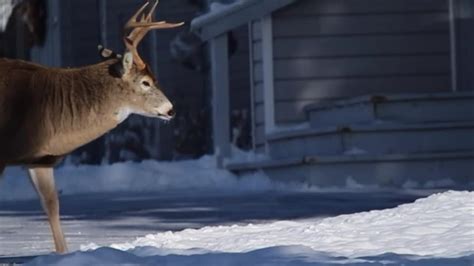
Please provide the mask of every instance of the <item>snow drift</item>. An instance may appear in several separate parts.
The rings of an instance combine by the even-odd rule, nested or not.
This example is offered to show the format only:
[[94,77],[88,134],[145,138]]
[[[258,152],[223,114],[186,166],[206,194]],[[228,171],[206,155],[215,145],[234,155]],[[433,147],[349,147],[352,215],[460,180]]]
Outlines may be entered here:
[[[276,182],[271,180],[263,174],[256,174],[239,177],[225,170],[218,169],[215,164],[215,158],[211,156],[205,156],[197,160],[192,160],[173,162],[144,161],[140,163],[128,162],[109,165],[94,166],[90,165],[72,166],[67,165],[56,170],[56,183],[58,191],[63,195],[70,195],[87,193],[126,192],[166,192],[172,190],[179,190],[198,194],[205,190],[215,193],[223,192],[232,193],[255,192],[273,190],[296,190],[305,189],[306,185]],[[0,180],[0,200],[23,200],[37,197],[26,175],[26,171],[20,168],[7,168],[4,174],[4,180]]]
[[264,262],[268,265],[308,265],[315,262],[328,263],[361,263],[374,262],[434,265],[471,265],[474,257],[474,192],[450,192],[439,194],[391,209],[366,212],[321,219],[314,219],[299,221],[282,221],[266,224],[251,224],[240,226],[205,227],[197,230],[189,229],[178,232],[168,232],[145,236],[128,243],[115,244],[108,248],[100,248],[93,244],[82,247],[84,251],[62,256],[48,256],[35,259],[30,265],[54,264],[59,265],[70,265],[88,263],[112,263],[116,262],[146,264],[160,263],[198,265],[249,265]]
[[[346,178],[345,186],[339,187],[327,187],[321,188],[300,182],[292,182],[292,176],[284,182],[275,181],[267,177],[264,173],[260,172],[243,176],[237,176],[226,170],[217,169],[214,156],[205,156],[197,160],[191,160],[168,162],[155,161],[151,160],[138,163],[132,162],[126,162],[109,165],[84,165],[76,166],[68,165],[58,168],[55,172],[56,186],[61,195],[71,195],[97,193],[120,192],[133,193],[150,192],[165,193],[173,190],[178,193],[205,194],[217,194],[221,193],[232,194],[252,193],[270,191],[308,191],[317,192],[386,190],[389,188],[381,188],[374,185],[360,185],[350,177]],[[26,171],[18,167],[6,168],[3,178],[0,178],[0,201],[24,200],[38,198],[26,175]],[[407,181],[405,188],[409,190],[426,189],[433,190],[439,187],[450,187],[453,183],[450,179],[428,182],[424,186],[420,186],[417,182]],[[262,158],[254,154],[234,151],[237,155],[235,161],[254,161]]]

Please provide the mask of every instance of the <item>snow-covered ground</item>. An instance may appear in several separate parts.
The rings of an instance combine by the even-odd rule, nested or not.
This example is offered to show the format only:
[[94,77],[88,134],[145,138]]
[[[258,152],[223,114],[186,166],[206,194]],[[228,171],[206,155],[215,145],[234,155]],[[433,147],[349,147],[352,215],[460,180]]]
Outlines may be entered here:
[[[433,194],[434,191],[418,190],[393,191],[374,187],[362,187],[349,179],[345,188],[320,189],[302,184],[279,183],[268,179],[262,173],[240,178],[216,168],[212,157],[204,157],[199,160],[171,163],[161,162],[125,163],[108,166],[62,167],[57,174],[57,181],[61,194],[63,224],[72,253],[64,256],[52,255],[41,256],[29,261],[31,265],[137,264],[160,265],[282,265],[346,264],[469,265],[474,264],[474,192],[449,191]],[[21,169],[13,168],[8,170],[0,187],[0,256],[23,256],[47,253],[52,247],[49,229],[29,182]],[[11,258],[2,261],[12,262]]]
[[295,221],[280,221],[272,223],[206,227],[198,229],[188,229],[177,232],[167,232],[144,236],[130,242],[113,244],[108,248],[102,248],[92,243],[82,247],[83,251],[63,256],[52,255],[36,258],[29,265],[76,265],[112,263],[146,264],[151,265],[254,265],[258,264],[271,265],[351,264],[369,264],[374,263],[415,265],[472,265],[474,261],[474,192],[455,192],[454,191],[439,194],[391,209],[365,212],[328,218],[320,218]]
[[[373,211],[321,219],[310,219],[306,221],[280,221],[272,223],[256,225],[204,227],[200,229],[188,229],[177,233],[168,232],[142,237],[128,243],[110,245],[111,247],[122,250],[128,250],[139,247],[153,247],[169,250],[180,250],[180,253],[225,252],[233,253],[250,251],[277,246],[305,246],[316,251],[325,252],[339,256],[351,257],[374,256],[385,253],[407,254],[423,256],[455,257],[469,255],[474,251],[474,193],[464,192],[448,192],[440,194],[392,209]],[[83,248],[95,249],[99,247],[92,244]],[[454,245],[446,245],[449,243],[457,243]]]

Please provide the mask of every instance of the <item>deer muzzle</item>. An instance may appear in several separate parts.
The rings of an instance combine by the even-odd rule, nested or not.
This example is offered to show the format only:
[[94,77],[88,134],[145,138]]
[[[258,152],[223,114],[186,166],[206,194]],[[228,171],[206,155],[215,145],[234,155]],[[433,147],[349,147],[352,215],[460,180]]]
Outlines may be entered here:
[[156,113],[158,117],[164,120],[166,120],[168,121],[174,118],[176,114],[173,108],[173,105],[169,102],[163,103],[160,107],[156,108]]

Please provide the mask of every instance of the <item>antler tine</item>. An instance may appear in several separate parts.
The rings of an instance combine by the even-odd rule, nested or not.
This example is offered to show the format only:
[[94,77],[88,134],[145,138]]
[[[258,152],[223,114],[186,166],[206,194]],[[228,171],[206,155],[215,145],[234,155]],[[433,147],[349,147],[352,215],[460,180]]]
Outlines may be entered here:
[[[156,29],[165,29],[177,27],[181,26],[185,23],[168,23],[165,21],[153,22],[154,15],[157,5],[158,7],[159,0],[156,0],[152,7],[150,9],[148,13],[144,12],[145,8],[150,4],[149,0],[130,18],[130,19],[126,24],[124,30],[133,29],[128,36],[124,38],[125,45],[129,51],[133,53],[135,63],[139,68],[143,69],[146,65],[140,57],[137,51],[137,47],[140,42],[148,32],[148,31]],[[139,21],[136,20],[141,13],[141,17]]]
[[[148,14],[143,13],[146,7],[149,5],[149,1],[143,5],[127,23],[125,26],[125,29],[135,28],[129,35],[128,38],[133,41],[137,40],[138,42],[144,37],[140,35],[145,35],[149,30],[158,29],[165,29],[177,27],[181,26],[185,23],[168,23],[165,21],[153,22],[154,13],[159,3],[159,0],[156,0],[152,7],[148,13]],[[141,17],[140,21],[137,21],[137,17],[142,13],[142,17]]]
[[138,28],[135,26],[138,22],[137,21],[138,16],[141,14],[143,15],[141,17],[140,22],[144,22],[146,18],[145,14],[142,14],[144,10],[149,4],[148,0],[144,5],[142,5],[140,9],[128,20],[124,28],[124,30],[131,29],[129,28],[134,28],[129,34],[126,38],[127,40],[126,45],[130,40],[132,44],[136,43],[135,39],[136,41],[139,32],[142,31],[142,28]]
[[125,26],[125,29],[128,29],[133,27],[133,25],[137,23],[137,18],[145,9],[149,4],[149,2],[146,2],[133,16],[129,19]]
[[154,17],[154,13],[159,3],[159,0],[156,0],[154,4],[150,10],[150,11],[147,17],[147,22],[152,22],[152,21]]

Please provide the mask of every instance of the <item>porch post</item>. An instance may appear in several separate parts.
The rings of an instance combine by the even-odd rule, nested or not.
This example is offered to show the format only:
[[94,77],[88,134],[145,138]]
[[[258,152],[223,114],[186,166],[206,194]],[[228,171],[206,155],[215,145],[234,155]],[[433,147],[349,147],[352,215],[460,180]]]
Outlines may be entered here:
[[273,35],[272,16],[273,15],[269,14],[262,19],[262,49],[263,71],[263,79],[264,83],[263,87],[264,91],[264,103],[265,133],[268,134],[274,131],[276,126],[275,115],[274,83],[274,73],[273,42]]
[[230,86],[229,83],[229,71],[228,48],[228,38],[225,32],[224,34],[217,36],[210,40],[211,75],[212,91],[212,118],[213,136],[214,152],[217,159],[217,163],[219,167],[223,167],[223,159],[230,157],[231,153],[230,140],[230,120],[229,93]]

